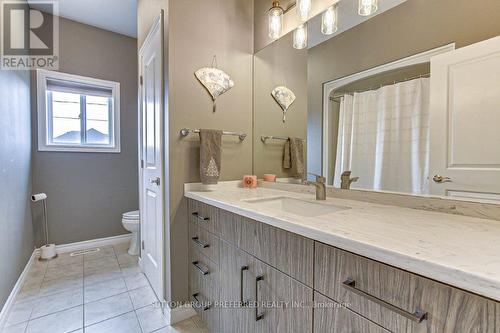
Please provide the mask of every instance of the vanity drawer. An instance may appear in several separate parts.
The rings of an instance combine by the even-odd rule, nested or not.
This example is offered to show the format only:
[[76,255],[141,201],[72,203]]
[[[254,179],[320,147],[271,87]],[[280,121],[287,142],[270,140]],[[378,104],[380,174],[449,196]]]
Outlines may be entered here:
[[316,292],[315,292],[314,297],[315,301],[314,320],[314,332],[318,333],[391,333],[389,331],[346,308],[324,296]]
[[218,208],[203,203],[195,200],[189,199],[188,202],[188,210],[189,220],[197,223],[200,227],[205,229],[215,234],[218,234]]
[[[492,333],[495,329],[494,319],[495,315],[494,302],[466,292],[416,275],[324,244],[316,243],[315,282],[315,289],[339,303],[344,303],[352,310],[391,331],[412,333],[416,332],[437,333]],[[426,314],[420,323],[418,311]]]
[[220,322],[220,308],[216,307],[213,301],[209,300],[200,292],[191,295],[193,308],[198,314],[201,319],[205,325],[209,328],[209,332],[219,332]]
[[197,222],[191,221],[189,223],[189,241],[191,245],[208,258],[217,264],[219,261],[219,241],[218,237],[203,228],[199,227]]
[[218,265],[199,252],[192,244],[190,247],[189,274],[189,289],[191,297],[194,293],[199,293],[205,299],[213,302],[218,300],[219,296],[219,269]]
[[308,286],[312,287],[313,283],[314,241],[304,237],[273,227],[269,225],[222,210],[219,211],[220,238],[232,244],[266,263],[291,276]]

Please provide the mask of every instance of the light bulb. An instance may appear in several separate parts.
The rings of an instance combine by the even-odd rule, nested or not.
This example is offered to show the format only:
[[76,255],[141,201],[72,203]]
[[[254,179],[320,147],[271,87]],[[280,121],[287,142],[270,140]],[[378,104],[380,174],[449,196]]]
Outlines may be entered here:
[[312,0],[297,0],[296,7],[297,5],[297,12],[298,16],[302,23],[308,20],[312,4]]
[[377,0],[359,0],[359,9],[358,11],[359,15],[364,16],[368,16],[376,12],[378,8]]
[[280,38],[282,32],[283,22],[283,15],[284,11],[283,10],[280,6],[278,1],[274,1],[272,6],[268,13],[269,25],[269,37],[273,40]]
[[324,35],[330,35],[334,33],[338,30],[338,8],[336,5],[330,7],[323,13],[322,18],[322,25],[321,30]]
[[307,23],[305,23],[301,25],[293,32],[293,47],[296,49],[303,49],[307,47]]

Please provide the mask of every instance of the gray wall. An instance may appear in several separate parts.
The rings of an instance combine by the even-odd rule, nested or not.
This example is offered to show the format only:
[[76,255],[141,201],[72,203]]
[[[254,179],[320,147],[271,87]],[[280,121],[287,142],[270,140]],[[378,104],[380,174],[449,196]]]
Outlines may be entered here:
[[137,125],[137,40],[132,38],[61,18],[60,23],[60,71],[67,73],[120,82],[121,94],[121,153],[38,152],[36,138],[37,129],[36,122],[36,103],[33,103],[33,149],[34,169],[33,181],[34,191],[47,192],[51,241],[59,244],[63,244],[104,237],[119,235],[127,233],[121,225],[121,213],[128,211],[138,209]]
[[408,1],[361,24],[309,50],[308,81],[309,90],[308,127],[308,172],[321,173],[322,129],[322,87],[323,83],[386,63],[434,48],[453,42],[459,48],[500,34],[500,0],[479,0],[475,1],[463,0],[408,0]]
[[34,248],[33,241],[33,232],[29,198],[31,194],[31,158],[30,97],[30,74],[25,71],[10,71],[0,70],[0,207],[0,252],[2,256],[0,263],[0,309],[2,308],[18,278],[25,266]]
[[[167,300],[181,301],[188,299],[187,285],[188,257],[188,227],[186,202],[183,198],[183,183],[199,181],[199,138],[195,135],[184,138],[180,138],[179,131],[182,127],[198,128],[202,127],[245,132],[249,135],[243,143],[233,137],[223,137],[221,180],[234,180],[252,172],[252,66],[253,44],[253,1],[245,0],[169,0],[141,0],[138,5],[139,25],[139,46],[161,7],[168,13],[170,34],[166,35],[168,70],[167,82],[175,82],[169,87],[168,108],[168,134],[170,141],[167,155],[170,172],[170,218],[167,222],[168,255],[166,271],[168,276],[165,296]],[[212,113],[212,103],[210,97],[194,76],[194,72],[199,68],[210,65],[214,54],[218,55],[218,66],[229,73],[235,82],[235,87],[218,99],[216,112]]]

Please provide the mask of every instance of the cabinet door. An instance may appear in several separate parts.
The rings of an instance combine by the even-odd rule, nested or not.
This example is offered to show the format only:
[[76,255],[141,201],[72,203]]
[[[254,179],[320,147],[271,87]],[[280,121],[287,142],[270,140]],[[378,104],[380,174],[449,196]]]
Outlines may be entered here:
[[389,331],[381,327],[335,302],[320,294],[315,291],[315,304],[316,304],[314,312],[314,333],[389,333]]
[[219,210],[219,218],[220,234],[221,238],[252,255],[307,285],[312,287],[313,281],[314,242],[312,240],[263,223],[222,210]]
[[252,291],[250,284],[255,271],[255,259],[221,239],[220,244],[220,282],[221,286],[220,293],[220,333],[250,333],[255,332],[255,321],[252,316],[253,312],[251,308],[246,305],[250,298]]
[[494,302],[446,285],[411,274],[410,276],[411,290],[410,298],[412,307],[424,309],[427,313],[427,319],[420,324],[410,321],[408,333],[454,333],[458,332],[465,333],[495,333],[495,304]]
[[262,262],[256,260],[256,272],[251,271],[252,274],[257,273],[253,277],[253,299],[254,311],[253,316],[255,323],[257,332],[262,333],[305,333],[312,332],[313,306],[313,290],[310,288],[285,274]]
[[338,303],[345,303],[350,309],[389,330],[395,332],[420,333],[493,333],[495,329],[495,303],[485,298],[410,273],[327,245],[316,243],[315,288],[321,293],[331,298]]

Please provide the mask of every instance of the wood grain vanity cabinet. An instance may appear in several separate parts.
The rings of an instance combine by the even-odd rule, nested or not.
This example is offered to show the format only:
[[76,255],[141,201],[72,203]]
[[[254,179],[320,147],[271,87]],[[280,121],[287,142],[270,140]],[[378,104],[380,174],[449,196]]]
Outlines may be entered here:
[[320,243],[316,243],[315,282],[315,289],[339,303],[347,304],[348,308],[393,332],[399,332],[418,333],[422,332],[433,333],[451,333],[464,332],[491,333],[495,331],[495,302],[396,268]]
[[303,333],[311,332],[320,333],[500,333],[500,303],[461,290],[325,244],[189,199],[188,205],[190,254],[189,291],[192,298],[210,305],[196,307],[197,311],[213,333],[260,333],[264,332]]

